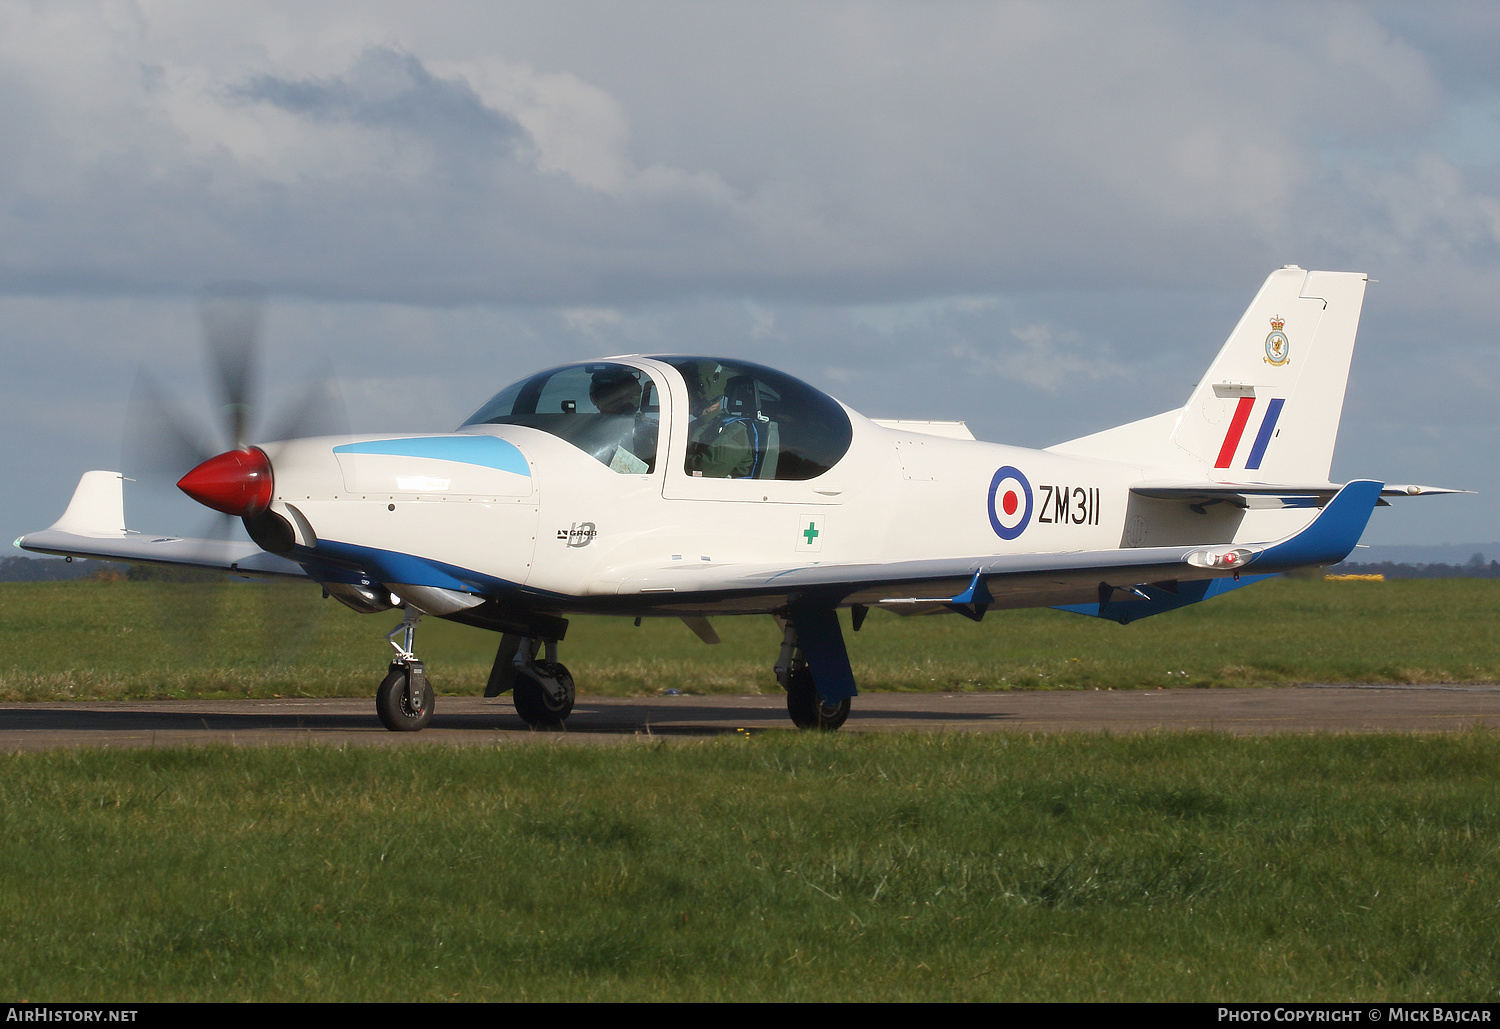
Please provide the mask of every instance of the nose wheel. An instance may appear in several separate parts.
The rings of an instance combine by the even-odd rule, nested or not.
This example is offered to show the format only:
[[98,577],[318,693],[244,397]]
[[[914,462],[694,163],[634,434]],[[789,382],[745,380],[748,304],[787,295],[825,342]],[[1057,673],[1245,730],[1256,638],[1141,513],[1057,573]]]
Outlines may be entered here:
[[[403,621],[386,636],[396,652],[396,656],[389,666],[388,674],[382,681],[376,693],[377,714],[384,727],[393,732],[414,732],[425,728],[431,719],[434,706],[434,693],[425,674],[425,667],[413,652],[415,630],[421,616],[415,607],[407,606],[403,614]],[[402,643],[395,642],[397,634],[403,635]]]
[[389,731],[410,732],[422,730],[432,718],[434,694],[420,661],[414,661],[408,664],[393,660],[388,674],[380,685],[376,697],[377,712],[381,722]]

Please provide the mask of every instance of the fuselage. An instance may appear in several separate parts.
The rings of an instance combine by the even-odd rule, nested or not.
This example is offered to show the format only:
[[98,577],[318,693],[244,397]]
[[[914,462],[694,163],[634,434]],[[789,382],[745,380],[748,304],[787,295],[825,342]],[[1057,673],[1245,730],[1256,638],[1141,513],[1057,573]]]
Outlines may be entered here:
[[[775,610],[785,598],[723,595],[725,570],[872,565],[1008,554],[1061,554],[1123,547],[1232,542],[1242,533],[1265,534],[1279,512],[1246,512],[1237,508],[1196,512],[1130,494],[1132,485],[1172,470],[975,441],[959,424],[879,424],[839,404],[847,430],[824,409],[817,431],[839,437],[800,466],[792,454],[799,415],[780,379],[775,401],[764,383],[748,417],[764,451],[788,439],[782,463],[700,471],[705,397],[684,360],[629,357],[579,368],[628,367],[649,383],[651,441],[640,443],[642,412],[612,417],[577,409],[579,401],[564,399],[556,417],[529,411],[507,423],[473,422],[450,434],[311,438],[264,445],[276,472],[273,510],[294,526],[298,557],[313,571],[356,567],[395,590],[403,584],[483,595],[521,595],[531,604],[563,612],[574,610]],[[588,435],[603,424],[630,427],[627,416],[637,423],[626,443],[650,454],[647,461],[616,453],[608,464]],[[837,604],[878,599],[877,589],[836,598]],[[738,364],[739,380],[766,370]]]

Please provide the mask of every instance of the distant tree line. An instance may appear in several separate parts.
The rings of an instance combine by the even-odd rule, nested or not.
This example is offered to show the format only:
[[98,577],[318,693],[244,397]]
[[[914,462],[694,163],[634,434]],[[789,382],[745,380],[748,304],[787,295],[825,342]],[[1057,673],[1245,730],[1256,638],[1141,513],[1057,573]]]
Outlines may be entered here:
[[1382,574],[1388,579],[1467,578],[1500,578],[1500,561],[1493,560],[1485,564],[1482,553],[1474,553],[1465,564],[1445,564],[1441,563],[1417,564],[1386,562],[1373,563],[1345,562],[1331,567],[1328,571],[1334,574]]
[[102,573],[110,572],[123,577],[125,566],[108,562],[76,559],[71,562],[59,559],[42,559],[17,556],[0,558],[0,581],[11,582],[65,581],[103,577]]
[[34,558],[16,556],[0,558],[0,582],[39,582],[89,580],[98,581],[172,581],[195,582],[216,581],[226,578],[224,574],[194,569],[144,565],[129,565],[122,563],[83,559]]

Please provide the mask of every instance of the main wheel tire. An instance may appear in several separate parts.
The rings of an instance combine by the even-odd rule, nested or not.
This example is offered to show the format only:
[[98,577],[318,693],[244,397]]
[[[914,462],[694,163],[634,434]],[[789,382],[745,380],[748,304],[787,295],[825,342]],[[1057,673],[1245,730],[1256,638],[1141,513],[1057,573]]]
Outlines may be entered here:
[[381,683],[376,696],[377,712],[381,722],[388,730],[398,732],[420,731],[430,722],[434,705],[434,693],[424,674],[403,667],[392,670]]
[[792,671],[787,692],[787,709],[792,722],[800,729],[819,729],[833,732],[842,726],[850,713],[851,703],[849,697],[835,703],[825,703],[818,695],[808,668],[802,666]]
[[[513,704],[519,716],[530,725],[536,727],[560,727],[573,710],[575,695],[574,682],[566,667],[559,663],[539,662],[532,668],[517,669],[513,687]],[[556,680],[565,687],[564,698],[559,702],[538,680],[537,673]]]

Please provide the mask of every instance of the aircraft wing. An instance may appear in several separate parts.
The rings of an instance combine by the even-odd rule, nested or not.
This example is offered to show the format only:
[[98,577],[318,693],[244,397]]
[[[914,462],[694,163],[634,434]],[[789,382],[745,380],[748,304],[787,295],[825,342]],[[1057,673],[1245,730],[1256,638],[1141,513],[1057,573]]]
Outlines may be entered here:
[[251,542],[154,536],[124,529],[122,477],[117,472],[91,471],[84,474],[62,518],[50,528],[20,537],[14,545],[29,551],[72,557],[216,570],[260,578],[309,578],[297,563],[265,552]]
[[822,564],[753,569],[706,565],[617,570],[618,597],[646,595],[661,610],[732,611],[737,600],[781,594],[791,603],[817,598],[839,604],[863,604],[912,613],[949,609],[975,617],[989,607],[1098,605],[1102,612],[1121,590],[1141,601],[1179,593],[1185,583],[1204,584],[1185,604],[1205,598],[1210,581],[1244,572],[1272,574],[1300,566],[1338,563],[1354,549],[1384,488],[1378,481],[1358,480],[1337,489],[1314,519],[1300,531],[1276,541],[1012,555],[995,555],[886,563]]
[[786,568],[740,569],[703,567],[636,569],[621,577],[618,594],[598,605],[601,610],[626,609],[647,600],[651,608],[665,612],[730,613],[763,609],[767,597],[783,597],[788,604],[817,599],[835,605],[861,604],[911,615],[946,610],[1044,606],[1085,602],[1097,598],[1101,582],[1128,588],[1134,585],[1233,574],[1227,566],[1217,571],[1205,564],[1237,548],[1199,546],[1096,551],[870,564],[823,564]]
[[120,561],[128,563],[178,566],[221,571],[259,578],[308,578],[303,569],[294,562],[265,552],[252,543],[237,541],[152,536],[136,533],[120,537],[96,537],[49,529],[25,535],[15,542],[22,550],[61,556]]

